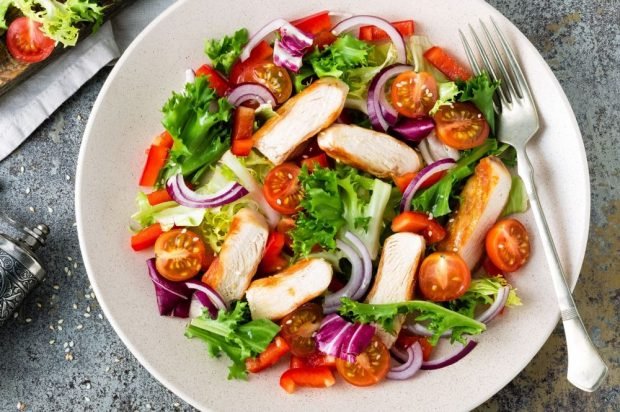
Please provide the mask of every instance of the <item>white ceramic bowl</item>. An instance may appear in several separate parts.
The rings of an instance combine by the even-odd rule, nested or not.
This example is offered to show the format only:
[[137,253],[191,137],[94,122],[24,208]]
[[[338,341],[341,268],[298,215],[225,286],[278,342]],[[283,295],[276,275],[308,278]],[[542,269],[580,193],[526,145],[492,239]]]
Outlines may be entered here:
[[446,47],[465,61],[456,30],[487,16],[494,17],[518,51],[540,111],[542,129],[529,148],[541,197],[558,250],[571,285],[575,285],[584,255],[589,224],[590,198],[588,172],[584,149],[577,123],[561,87],[545,62],[529,41],[509,21],[482,0],[470,0],[464,9],[462,0],[400,0],[387,2],[343,0],[293,2],[237,0],[233,2],[189,0],[178,2],[146,28],[119,61],[102,89],[89,120],[79,158],[76,193],[77,220],[83,256],[90,279],[105,314],[123,341],[142,364],[167,387],[197,408],[222,411],[245,410],[354,410],[358,412],[384,410],[464,410],[473,408],[493,395],[519,373],[539,350],[557,323],[559,314],[543,254],[529,213],[522,217],[532,236],[532,255],[529,264],[512,278],[524,303],[522,307],[509,311],[491,325],[474,351],[455,365],[440,370],[423,372],[408,381],[388,381],[374,387],[359,389],[340,381],[328,390],[302,390],[289,396],[278,385],[282,366],[251,377],[249,382],[226,380],[228,360],[211,360],[199,340],[189,341],[183,336],[186,321],[158,316],[153,287],[146,273],[145,261],[152,252],[134,253],[129,246],[128,221],[135,208],[134,202],[145,150],[152,138],[162,130],[160,109],[172,91],[182,89],[185,69],[204,63],[203,46],[205,38],[218,37],[245,26],[252,32],[276,17],[295,18],[326,9],[351,13],[379,15],[391,20],[415,19],[417,32],[428,35],[433,42]]

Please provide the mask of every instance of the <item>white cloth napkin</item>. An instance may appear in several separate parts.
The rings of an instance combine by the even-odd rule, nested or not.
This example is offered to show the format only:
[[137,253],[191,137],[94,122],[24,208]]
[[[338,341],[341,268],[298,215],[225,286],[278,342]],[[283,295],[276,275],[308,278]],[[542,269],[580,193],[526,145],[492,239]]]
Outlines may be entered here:
[[77,46],[66,52],[25,81],[0,97],[0,161],[13,151],[46,119],[66,100],[103,67],[117,59],[144,27],[171,4],[175,0],[139,0],[120,12],[112,21],[105,24],[94,34],[80,42]]

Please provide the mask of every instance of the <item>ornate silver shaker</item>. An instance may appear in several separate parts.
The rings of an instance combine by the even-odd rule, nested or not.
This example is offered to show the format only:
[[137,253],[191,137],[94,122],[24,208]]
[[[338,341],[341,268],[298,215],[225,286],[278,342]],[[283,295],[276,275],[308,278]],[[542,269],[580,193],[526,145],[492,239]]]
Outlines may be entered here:
[[45,271],[35,251],[45,244],[46,237],[49,233],[49,228],[42,223],[31,229],[14,221],[0,210],[0,221],[5,221],[22,233],[18,239],[14,239],[0,232],[0,327],[6,322],[25,298],[39,283],[45,277]]

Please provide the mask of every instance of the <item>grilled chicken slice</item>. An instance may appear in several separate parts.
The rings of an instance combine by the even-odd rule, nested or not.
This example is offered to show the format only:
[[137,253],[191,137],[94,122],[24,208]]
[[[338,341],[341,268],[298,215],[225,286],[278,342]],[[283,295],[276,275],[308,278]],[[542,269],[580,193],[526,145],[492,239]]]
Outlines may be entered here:
[[461,256],[471,271],[483,255],[485,236],[488,231],[498,219],[507,201],[511,187],[511,177],[510,173],[502,161],[495,157],[488,157],[481,160],[477,166],[474,174],[466,183],[460,196],[461,202],[458,210],[454,213],[447,226],[447,236],[438,246],[438,250],[456,252]]
[[330,284],[333,272],[330,264],[323,259],[314,258],[303,260],[272,276],[253,281],[246,293],[246,297],[253,319],[265,318],[270,319],[279,319],[285,316],[303,304],[322,294]]
[[203,281],[219,292],[226,302],[241,299],[256,272],[264,253],[269,232],[267,223],[263,215],[253,209],[243,208],[236,213],[233,217],[229,231],[225,239],[218,258],[213,262],[204,276]]
[[333,123],[338,117],[343,109],[349,87],[343,82],[335,78],[326,77],[317,81],[289,100],[277,111],[278,115],[270,119],[253,135],[254,146],[276,166],[287,160],[299,145]]
[[[412,233],[403,232],[391,235],[384,243],[380,261],[374,284],[366,299],[367,303],[375,304],[396,303],[413,299],[415,283],[415,275],[425,250],[425,241],[423,237]],[[395,321],[395,336],[378,328],[377,334],[388,348],[392,346],[395,341],[406,316],[400,314]]]
[[318,141],[319,147],[331,157],[381,178],[389,178],[401,176],[409,173],[416,172],[422,167],[422,163],[417,152],[402,142],[386,134],[353,125],[334,124],[319,134]]

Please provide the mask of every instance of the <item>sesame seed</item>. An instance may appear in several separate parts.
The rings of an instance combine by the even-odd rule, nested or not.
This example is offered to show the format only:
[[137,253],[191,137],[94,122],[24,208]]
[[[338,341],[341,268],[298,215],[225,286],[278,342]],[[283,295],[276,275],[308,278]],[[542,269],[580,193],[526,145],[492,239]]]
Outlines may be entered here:
[[68,346],[68,342],[66,342],[63,344],[63,348],[67,348]]
[[31,191],[30,187],[27,187],[25,191],[26,194],[29,194]]
[[87,306],[86,308],[86,312],[90,313],[91,309],[90,306]]
[[55,343],[55,340],[53,339],[49,341],[49,344],[52,345]]
[[30,207],[29,208],[30,212],[34,213],[35,211],[35,210],[32,206]]
[[504,249],[504,244],[500,244],[502,243],[498,244],[498,249]]
[[72,353],[66,353],[65,356],[65,360],[70,361],[72,361],[74,358]]
[[278,198],[276,201],[277,204],[280,205],[282,204],[282,200]]
[[19,317],[18,316],[18,314],[16,311],[13,316],[15,318]]
[[110,367],[106,367],[105,371],[108,372],[110,371]]
[[59,325],[57,328],[58,331],[62,331],[63,330],[62,326]]
[[32,319],[30,318],[26,318],[25,321],[27,323],[31,323],[32,321]]
[[58,290],[59,290],[60,286],[58,285],[53,285],[53,289]]
[[456,252],[454,253],[458,252],[458,248],[456,247],[455,246],[452,250],[454,251],[452,252]]
[[19,411],[23,411],[25,410],[27,405],[24,403],[20,401],[18,401],[16,407],[17,405],[17,410]]
[[70,348],[67,347],[64,351],[65,353],[69,353],[70,352]]
[[70,179],[71,179],[69,175],[66,175],[65,178],[68,182]]
[[78,265],[76,261],[73,265],[74,269],[77,269]]
[[25,167],[23,166],[20,167],[20,172],[23,174],[25,171]]
[[53,209],[50,207],[47,208],[47,209],[50,214],[53,213]]
[[90,398],[88,397],[84,397],[84,399],[86,402],[90,402]]
[[103,319],[103,315],[102,314],[98,314],[98,316],[97,317],[102,320]]
[[64,319],[59,319],[57,322],[59,325],[63,323],[64,321]]
[[72,341],[69,342],[69,347],[72,348],[74,347],[74,342]]
[[89,318],[91,316],[90,313],[84,313],[83,315],[84,317]]
[[42,308],[42,304],[38,302],[36,304],[38,308]]
[[81,330],[83,327],[83,325],[82,324],[78,324],[76,328],[77,330]]
[[68,256],[67,255],[67,260],[70,261],[74,260],[73,259],[72,257]]
[[77,309],[78,308],[77,304],[73,303],[75,304],[72,305],[73,309]]
[[288,179],[293,179],[293,175],[290,173],[287,174]]

